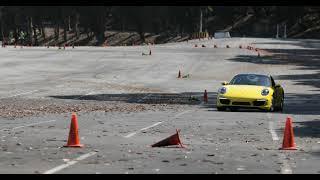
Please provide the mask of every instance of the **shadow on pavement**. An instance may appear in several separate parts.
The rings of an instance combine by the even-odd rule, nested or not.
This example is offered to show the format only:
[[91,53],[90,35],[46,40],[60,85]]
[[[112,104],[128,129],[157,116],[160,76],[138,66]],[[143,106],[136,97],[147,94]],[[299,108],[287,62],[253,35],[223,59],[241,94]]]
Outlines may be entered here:
[[[104,101],[115,101],[129,103],[152,104],[166,104],[189,105],[200,105],[200,108],[203,108],[209,111],[216,111],[216,99],[217,93],[213,92],[208,92],[208,103],[203,103],[203,92],[186,92],[182,93],[134,93],[112,94],[102,94],[82,95],[52,96],[48,96],[57,99],[81,100]],[[312,115],[320,115],[319,107],[320,103],[320,94],[294,94],[285,94],[285,104],[283,113],[292,114],[296,114],[303,115],[301,114]],[[266,112],[255,109],[240,109],[235,112],[260,112],[264,113]],[[280,112],[273,112],[276,113],[282,113]]]
[[305,74],[298,74],[291,75],[293,74],[274,76],[275,80],[279,79],[282,80],[292,80],[295,84],[300,85],[304,85],[311,86],[316,88],[320,88],[320,71],[313,73],[308,72],[308,70],[320,70],[320,49],[263,49],[268,52],[272,54],[267,56],[258,57],[254,55],[240,55],[228,60],[238,62],[244,62],[258,64],[282,65],[286,66],[287,65],[295,65],[297,70],[305,70]]
[[[84,100],[107,101],[119,101],[129,103],[153,104],[175,104],[196,105],[200,105],[203,100],[203,92],[187,92],[185,93],[135,93],[113,94],[106,94],[84,95],[80,95],[58,96],[51,96],[49,97],[60,99],[65,99]],[[207,96],[212,96],[209,92]]]
[[320,119],[315,119],[311,121],[299,122],[294,122],[295,127],[294,128],[294,135],[300,137],[307,137],[316,138],[320,138]]

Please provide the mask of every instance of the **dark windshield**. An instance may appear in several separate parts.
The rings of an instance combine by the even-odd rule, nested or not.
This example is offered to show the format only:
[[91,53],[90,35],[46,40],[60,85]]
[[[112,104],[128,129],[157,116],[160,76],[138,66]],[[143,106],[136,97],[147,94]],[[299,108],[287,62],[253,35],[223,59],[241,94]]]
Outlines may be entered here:
[[231,80],[229,84],[234,85],[248,85],[265,86],[269,87],[271,86],[271,82],[269,77],[267,76],[262,75],[248,74],[241,74],[236,76]]

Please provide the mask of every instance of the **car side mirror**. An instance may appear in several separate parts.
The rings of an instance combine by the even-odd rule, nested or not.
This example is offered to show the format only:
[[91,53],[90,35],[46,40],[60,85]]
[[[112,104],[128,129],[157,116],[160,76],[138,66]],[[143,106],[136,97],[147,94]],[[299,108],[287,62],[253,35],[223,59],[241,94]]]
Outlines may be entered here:
[[281,84],[276,84],[275,87],[276,88],[282,87],[279,85]]
[[220,84],[224,85],[228,85],[228,82],[225,81]]

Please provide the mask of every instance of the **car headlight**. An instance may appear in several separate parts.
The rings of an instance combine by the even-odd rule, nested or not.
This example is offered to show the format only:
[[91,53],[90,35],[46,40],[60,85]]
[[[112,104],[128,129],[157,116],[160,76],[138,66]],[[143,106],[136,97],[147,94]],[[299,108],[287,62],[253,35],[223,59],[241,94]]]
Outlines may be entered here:
[[217,91],[221,94],[225,94],[227,90],[227,88],[226,87],[222,87]]
[[269,90],[267,89],[263,89],[261,93],[261,95],[266,96],[269,94]]

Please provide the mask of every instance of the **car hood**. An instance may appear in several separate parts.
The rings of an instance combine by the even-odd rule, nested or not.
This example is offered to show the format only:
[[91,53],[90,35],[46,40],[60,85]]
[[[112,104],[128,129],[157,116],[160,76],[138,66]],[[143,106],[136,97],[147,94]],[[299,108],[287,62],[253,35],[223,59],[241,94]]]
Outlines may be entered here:
[[273,92],[272,88],[263,86],[245,85],[226,85],[227,91],[224,95],[225,97],[229,97],[246,98],[262,98],[267,96],[261,96],[261,91],[264,89],[268,89],[269,91],[269,95],[272,94],[273,94]]

